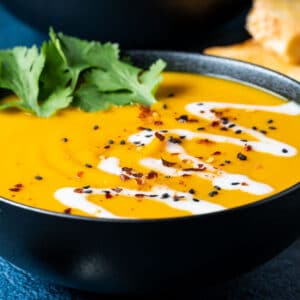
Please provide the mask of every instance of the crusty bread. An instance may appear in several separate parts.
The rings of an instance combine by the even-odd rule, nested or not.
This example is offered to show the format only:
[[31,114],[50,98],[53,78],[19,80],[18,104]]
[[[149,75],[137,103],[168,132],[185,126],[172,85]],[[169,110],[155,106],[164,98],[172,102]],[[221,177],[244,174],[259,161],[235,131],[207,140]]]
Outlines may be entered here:
[[272,51],[266,49],[262,46],[256,42],[252,40],[247,41],[239,44],[221,47],[215,47],[209,48],[204,51],[205,54],[227,57],[241,60],[257,64],[274,70],[285,74],[299,81],[300,81],[300,65],[296,65],[288,63],[281,58],[278,54]]
[[254,0],[253,7],[248,15],[246,28],[252,36],[255,41],[259,43],[267,49],[269,49],[277,53],[284,61],[292,63],[300,63],[300,0]]

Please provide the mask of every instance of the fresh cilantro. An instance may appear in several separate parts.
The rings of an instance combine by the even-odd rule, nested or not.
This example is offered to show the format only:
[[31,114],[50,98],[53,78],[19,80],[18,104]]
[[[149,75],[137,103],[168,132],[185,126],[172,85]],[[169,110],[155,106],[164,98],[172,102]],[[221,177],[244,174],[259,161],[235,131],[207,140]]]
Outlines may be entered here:
[[4,50],[0,51],[0,87],[11,90],[18,96],[20,100],[16,101],[7,102],[0,104],[0,109],[11,107],[17,107],[21,109],[39,114],[38,95],[39,87],[39,79],[44,65],[45,59],[44,55],[39,53],[38,49],[34,46],[31,48],[21,47],[17,47],[12,50]]
[[18,96],[19,100],[13,101],[7,101],[0,103],[0,109],[15,107],[28,111],[42,117],[48,117],[71,105],[77,106],[86,111],[91,112],[107,109],[112,105],[126,105],[136,103],[144,105],[150,105],[156,101],[154,94],[162,79],[161,73],[165,66],[165,62],[159,60],[146,71],[132,65],[128,62],[122,61],[120,58],[118,45],[110,43],[91,42],[68,36],[61,33],[57,34],[50,28],[50,40],[43,43],[40,52],[35,46],[31,48],[17,47],[11,50],[0,50],[0,87],[10,90]]

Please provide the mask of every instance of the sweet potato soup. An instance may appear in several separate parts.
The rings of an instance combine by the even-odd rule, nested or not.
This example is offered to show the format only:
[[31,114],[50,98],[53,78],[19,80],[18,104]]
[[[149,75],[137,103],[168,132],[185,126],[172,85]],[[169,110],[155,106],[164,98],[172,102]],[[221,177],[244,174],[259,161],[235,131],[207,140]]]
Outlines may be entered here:
[[0,195],[26,205],[58,212],[105,218],[156,218],[182,216],[218,211],[254,202],[279,192],[299,182],[300,176],[300,157],[298,153],[300,146],[300,106],[293,102],[288,102],[268,93],[242,84],[220,79],[197,75],[176,73],[164,73],[164,80],[157,94],[159,101],[149,108],[139,106],[113,107],[106,111],[88,113],[75,109],[68,109],[51,118],[39,118],[22,112],[0,111],[1,139],[1,176]]

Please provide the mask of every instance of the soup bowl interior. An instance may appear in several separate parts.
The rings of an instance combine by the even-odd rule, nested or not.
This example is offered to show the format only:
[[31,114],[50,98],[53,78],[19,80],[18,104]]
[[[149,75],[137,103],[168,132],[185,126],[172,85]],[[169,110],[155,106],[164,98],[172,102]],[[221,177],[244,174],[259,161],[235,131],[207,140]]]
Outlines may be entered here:
[[[6,199],[0,199],[0,255],[19,267],[58,283],[71,287],[104,293],[143,293],[167,290],[177,291],[204,286],[232,278],[253,268],[271,258],[292,243],[300,235],[300,221],[299,217],[300,201],[300,184],[271,197],[248,205],[219,212],[196,216],[164,219],[134,220],[99,219],[65,215],[22,205]],[[204,74],[236,80],[264,89],[293,101],[300,101],[300,84],[284,76],[257,66],[231,60],[194,54],[158,51],[132,51],[128,53],[135,63],[141,66],[147,66],[156,58],[162,58],[168,63],[168,70]]]

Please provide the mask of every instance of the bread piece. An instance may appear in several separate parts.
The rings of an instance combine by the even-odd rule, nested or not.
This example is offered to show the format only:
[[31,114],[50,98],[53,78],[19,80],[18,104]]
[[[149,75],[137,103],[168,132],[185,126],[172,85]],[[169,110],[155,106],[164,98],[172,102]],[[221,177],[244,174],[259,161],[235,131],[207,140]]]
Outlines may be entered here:
[[254,0],[253,7],[248,15],[246,28],[255,40],[266,48],[272,50],[281,56],[286,62],[295,63],[300,63],[300,0]]
[[272,51],[266,49],[251,39],[247,41],[242,43],[229,46],[219,47],[214,47],[206,49],[203,53],[207,54],[232,58],[237,59],[256,64],[266,67],[285,74],[299,81],[300,81],[300,65],[296,65],[288,63],[281,59],[277,54]]

